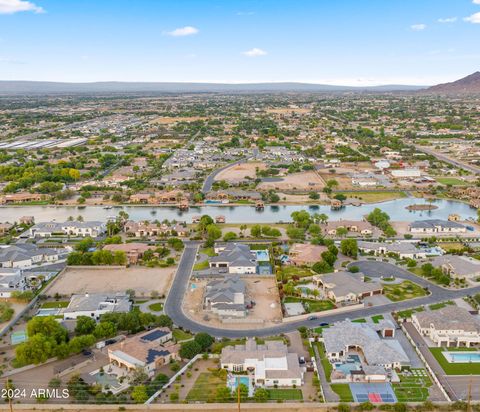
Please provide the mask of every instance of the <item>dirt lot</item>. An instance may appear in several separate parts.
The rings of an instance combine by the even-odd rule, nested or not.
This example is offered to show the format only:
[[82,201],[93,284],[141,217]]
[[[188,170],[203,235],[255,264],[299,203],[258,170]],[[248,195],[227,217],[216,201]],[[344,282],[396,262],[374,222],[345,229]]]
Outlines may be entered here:
[[128,289],[134,289],[137,296],[149,296],[152,291],[157,291],[161,295],[166,293],[171,283],[176,268],[154,268],[132,267],[124,269],[112,268],[99,269],[97,268],[78,268],[70,267],[59,277],[48,291],[48,295],[52,296],[58,293],[61,295],[67,295],[84,293],[88,292],[93,293],[103,293],[124,292]]
[[[196,287],[192,290],[190,286],[183,302],[185,313],[194,320],[212,326],[229,328],[234,329],[241,329],[246,327],[253,328],[261,328],[272,325],[279,322],[282,318],[281,307],[277,287],[273,276],[270,278],[242,278],[246,281],[247,289],[247,293],[246,300],[251,300],[256,302],[254,308],[250,310],[246,319],[252,320],[239,323],[222,322],[220,318],[208,311],[204,311],[202,307],[204,290],[207,280],[193,281]],[[273,309],[270,304],[274,304]]]
[[279,181],[266,182],[262,182],[258,187],[259,190],[268,190],[272,189],[277,190],[288,190],[286,191],[295,190],[305,191],[314,190],[320,191],[325,187],[325,183],[323,179],[314,171],[306,171],[308,172],[295,173],[284,177]]
[[222,171],[216,175],[215,180],[218,181],[224,180],[233,182],[237,181],[242,180],[248,177],[254,179],[255,179],[256,175],[256,169],[262,170],[266,169],[266,164],[259,162],[254,162],[252,163],[241,163],[237,165],[234,165]]

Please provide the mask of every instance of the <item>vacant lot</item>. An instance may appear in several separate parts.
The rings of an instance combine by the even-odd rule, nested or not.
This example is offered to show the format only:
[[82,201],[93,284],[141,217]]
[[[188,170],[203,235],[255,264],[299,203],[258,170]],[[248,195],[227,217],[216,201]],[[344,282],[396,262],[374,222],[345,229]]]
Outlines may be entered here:
[[57,294],[69,296],[72,294],[91,293],[107,293],[124,292],[128,289],[134,289],[137,296],[150,295],[152,291],[157,291],[161,295],[166,293],[170,285],[175,268],[151,268],[133,267],[124,269],[112,268],[99,269],[94,267],[90,268],[80,268],[70,267],[59,277],[48,291],[49,296]]
[[224,180],[228,182],[234,182],[242,180],[246,178],[256,179],[256,170],[262,170],[266,169],[265,164],[260,162],[253,162],[251,163],[242,163],[234,165],[220,172],[216,175],[215,180],[218,181]]
[[322,190],[325,186],[324,180],[314,171],[303,172],[291,174],[273,181],[262,182],[257,188],[260,190],[268,190],[273,189],[283,191],[281,190],[294,191],[317,191]]
[[388,285],[384,284],[384,293],[391,301],[396,302],[404,300],[411,299],[424,296],[428,293],[420,286],[410,281],[406,280],[399,284],[394,284]]

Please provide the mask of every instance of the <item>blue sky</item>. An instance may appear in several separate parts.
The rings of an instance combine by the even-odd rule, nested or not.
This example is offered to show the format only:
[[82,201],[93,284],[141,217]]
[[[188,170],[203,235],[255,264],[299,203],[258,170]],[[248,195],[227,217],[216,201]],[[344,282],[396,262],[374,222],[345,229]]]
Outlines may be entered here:
[[272,82],[290,81],[356,85],[368,85],[394,83],[411,84],[430,84],[457,79],[480,69],[480,0],[259,0],[253,1],[213,0],[0,0],[0,80],[93,81]]

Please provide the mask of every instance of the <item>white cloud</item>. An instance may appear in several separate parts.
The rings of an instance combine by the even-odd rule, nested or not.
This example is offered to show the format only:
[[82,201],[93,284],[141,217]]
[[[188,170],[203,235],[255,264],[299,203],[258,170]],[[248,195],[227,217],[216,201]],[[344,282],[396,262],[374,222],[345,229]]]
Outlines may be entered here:
[[244,55],[248,57],[256,57],[263,56],[267,54],[267,52],[259,48],[253,48],[249,50],[242,53]]
[[446,18],[439,18],[437,21],[440,23],[453,23],[457,21],[459,19],[456,17],[450,17]]
[[468,17],[465,17],[464,20],[465,21],[476,24],[480,24],[480,12],[478,12]]
[[29,11],[36,13],[44,13],[44,8],[40,7],[29,1],[23,0],[0,0],[0,14],[13,14],[18,12]]
[[427,25],[425,24],[415,24],[410,26],[411,30],[416,31],[421,31],[426,29]]
[[480,0],[473,0],[473,4],[477,4],[480,5]]
[[190,26],[186,26],[184,27],[178,28],[172,31],[165,33],[170,36],[177,37],[193,35],[194,35],[200,32],[197,28]]

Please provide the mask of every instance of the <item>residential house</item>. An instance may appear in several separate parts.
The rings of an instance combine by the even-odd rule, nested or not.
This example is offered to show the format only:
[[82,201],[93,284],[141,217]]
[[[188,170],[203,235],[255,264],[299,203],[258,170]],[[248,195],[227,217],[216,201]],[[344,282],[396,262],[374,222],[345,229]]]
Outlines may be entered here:
[[246,315],[245,296],[246,289],[245,282],[237,275],[221,280],[215,280],[210,282],[206,285],[204,299],[204,308],[213,312],[222,317],[243,317]]
[[327,358],[332,363],[346,363],[352,360],[352,355],[356,355],[360,362],[355,362],[359,368],[348,376],[345,370],[335,368],[331,377],[332,381],[340,380],[361,381],[387,381],[391,375],[390,370],[399,369],[406,366],[410,366],[410,360],[400,344],[395,338],[395,326],[389,321],[381,320],[377,323],[369,322],[359,323],[346,320],[338,322],[323,330],[323,341]]
[[215,251],[219,255],[209,258],[209,264],[210,268],[216,268],[227,273],[234,274],[253,274],[257,273],[258,262],[257,261],[257,256],[255,252],[251,251],[249,246],[241,243],[227,243],[215,247]]
[[397,256],[401,259],[405,259],[408,258],[412,259],[427,258],[427,251],[424,249],[419,249],[413,244],[409,242],[391,242],[393,243],[378,242],[358,241],[357,244],[359,250],[367,254],[372,253],[377,256],[384,255],[393,254]]
[[435,267],[440,267],[443,272],[453,277],[471,279],[469,280],[474,280],[480,277],[480,261],[471,257],[445,254],[447,255],[437,256],[431,260],[431,264]]
[[167,236],[174,235],[182,237],[188,236],[189,231],[185,224],[180,224],[178,223],[172,226],[162,223],[157,223],[146,221],[141,221],[137,222],[133,221],[127,221],[124,226],[124,231],[127,235],[137,237],[162,236]]
[[372,225],[368,222],[364,221],[354,221],[344,220],[340,219],[342,220],[328,222],[324,225],[321,225],[325,234],[336,236],[339,228],[345,229],[349,232],[366,236],[373,234],[373,229]]
[[454,221],[448,221],[437,219],[428,219],[430,220],[413,221],[409,226],[409,231],[412,233],[428,234],[445,233],[465,233],[467,228],[463,225]]
[[6,223],[0,223],[0,235],[4,235],[9,233],[10,231],[14,226],[14,225],[8,222],[4,222]]
[[16,244],[3,247],[0,247],[0,267],[7,268],[29,268],[35,265],[38,265],[46,263],[53,263],[58,261],[62,253],[66,253],[59,250],[50,248],[40,248],[35,245],[26,243],[24,244]]
[[416,312],[412,314],[412,323],[422,336],[427,336],[430,340],[438,346],[454,346],[458,347],[462,346],[469,347],[480,343],[480,323],[477,317],[470,314],[466,309],[453,305],[448,305],[443,308],[433,311]]
[[305,368],[300,366],[298,354],[288,352],[288,348],[282,341],[267,341],[261,345],[256,343],[255,339],[249,338],[244,345],[227,346],[222,349],[220,360],[221,368],[235,373],[242,372],[246,372],[253,380],[254,385],[260,387],[284,387],[301,386],[304,382],[304,378]]
[[0,268],[0,298],[10,298],[13,292],[21,292],[25,290],[27,285],[26,278],[21,269],[17,268]]
[[128,296],[124,294],[114,294],[110,295],[97,293],[98,294],[76,294],[71,297],[68,306],[61,311],[65,320],[70,319],[76,319],[80,316],[87,316],[99,321],[101,315],[112,312],[128,312],[131,310],[132,304]]
[[63,235],[83,237],[98,237],[105,233],[106,229],[106,225],[102,222],[98,221],[88,221],[84,222],[76,221],[69,221],[61,223],[52,221],[53,222],[45,222],[37,223],[26,231],[31,238],[40,237],[51,237],[55,235]]
[[134,372],[139,368],[143,370],[150,378],[153,377],[158,369],[174,360],[179,359],[178,353],[179,349],[179,345],[172,343],[172,331],[167,328],[157,328],[140,333],[108,347],[108,355],[110,363],[118,367],[123,368],[130,372]]
[[113,252],[120,251],[125,252],[127,259],[128,263],[132,265],[137,264],[147,250],[154,250],[155,248],[154,246],[150,246],[143,243],[135,243],[131,243],[119,244],[109,244],[104,246],[103,249]]
[[364,298],[375,295],[379,295],[383,293],[383,288],[381,284],[377,282],[365,282],[362,275],[340,271],[328,274],[318,275],[313,276],[313,281],[318,287],[322,289],[325,296],[337,303],[357,303],[363,301]]

